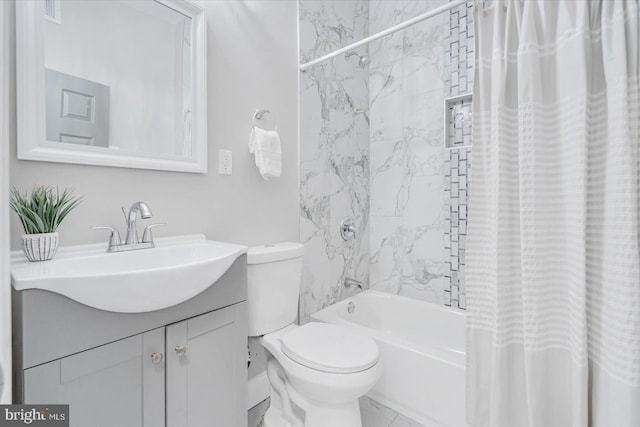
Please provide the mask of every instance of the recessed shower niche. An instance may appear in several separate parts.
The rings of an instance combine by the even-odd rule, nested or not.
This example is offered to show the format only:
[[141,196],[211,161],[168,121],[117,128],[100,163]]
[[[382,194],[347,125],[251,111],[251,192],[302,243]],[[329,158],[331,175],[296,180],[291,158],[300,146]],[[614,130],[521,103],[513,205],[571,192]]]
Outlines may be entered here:
[[471,146],[472,138],[472,95],[468,93],[462,95],[446,98],[444,103],[445,111],[445,121],[444,126],[445,132],[444,139],[446,148],[458,148]]

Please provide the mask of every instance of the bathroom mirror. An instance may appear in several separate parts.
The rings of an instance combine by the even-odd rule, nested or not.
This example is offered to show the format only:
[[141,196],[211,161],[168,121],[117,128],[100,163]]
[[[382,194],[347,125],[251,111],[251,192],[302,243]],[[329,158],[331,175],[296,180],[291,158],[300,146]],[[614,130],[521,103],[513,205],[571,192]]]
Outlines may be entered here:
[[206,104],[206,28],[204,11],[193,2],[186,0],[23,0],[16,2],[17,98],[18,159],[201,173],[207,173]]

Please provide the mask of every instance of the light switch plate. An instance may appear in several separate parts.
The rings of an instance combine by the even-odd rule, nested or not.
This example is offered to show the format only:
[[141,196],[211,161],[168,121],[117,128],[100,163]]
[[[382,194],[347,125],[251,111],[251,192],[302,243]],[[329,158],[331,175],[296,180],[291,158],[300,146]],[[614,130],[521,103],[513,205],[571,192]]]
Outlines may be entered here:
[[219,150],[219,157],[218,155],[219,162],[218,173],[221,175],[232,175],[232,151],[228,150]]

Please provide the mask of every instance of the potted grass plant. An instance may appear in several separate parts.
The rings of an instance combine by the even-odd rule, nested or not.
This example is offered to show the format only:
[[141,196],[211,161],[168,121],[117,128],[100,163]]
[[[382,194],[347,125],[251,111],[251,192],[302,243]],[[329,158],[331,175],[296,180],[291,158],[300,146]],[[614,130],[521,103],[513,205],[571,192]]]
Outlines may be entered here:
[[61,193],[56,188],[45,186],[36,186],[28,193],[23,194],[15,188],[11,189],[10,200],[10,207],[17,215],[23,227],[22,246],[25,255],[29,261],[43,261],[52,259],[58,249],[58,227],[70,212],[81,202],[83,198],[73,196],[73,190],[67,188]]

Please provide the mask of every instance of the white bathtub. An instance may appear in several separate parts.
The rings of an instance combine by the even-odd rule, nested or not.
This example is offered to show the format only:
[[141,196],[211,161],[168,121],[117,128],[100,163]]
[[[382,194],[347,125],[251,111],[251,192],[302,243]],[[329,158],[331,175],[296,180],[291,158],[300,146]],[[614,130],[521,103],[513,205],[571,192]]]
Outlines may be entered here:
[[[445,307],[391,294],[368,290],[324,309],[312,315],[311,320],[346,325],[369,335],[378,343],[383,370],[381,379],[368,396],[404,415],[428,426],[466,427],[465,416],[465,311]],[[355,306],[353,313],[348,313],[348,305],[351,301]]]

